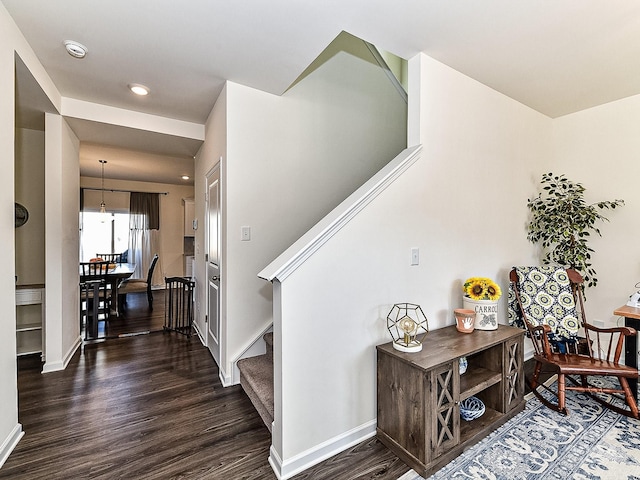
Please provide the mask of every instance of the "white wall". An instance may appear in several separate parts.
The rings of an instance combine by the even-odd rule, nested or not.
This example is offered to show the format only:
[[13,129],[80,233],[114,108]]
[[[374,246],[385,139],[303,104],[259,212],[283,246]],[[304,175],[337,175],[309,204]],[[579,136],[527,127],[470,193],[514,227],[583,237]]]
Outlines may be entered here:
[[45,113],[45,251],[46,265],[45,288],[45,339],[46,361],[42,372],[48,372],[63,369],[81,343],[79,321],[79,277],[78,266],[79,238],[79,141],[64,119],[60,115]]
[[616,210],[605,210],[604,214],[610,221],[598,224],[603,237],[593,236],[589,243],[595,251],[592,255],[592,263],[597,272],[598,285],[586,291],[586,308],[589,320],[603,320],[608,327],[624,321],[613,315],[613,310],[625,304],[630,294],[637,289],[636,285],[640,280],[640,253],[637,243],[640,232],[638,217],[640,206],[640,190],[637,183],[640,176],[639,154],[640,150],[640,95],[638,95],[573,114],[558,118],[553,121],[554,155],[552,160],[539,170],[539,174],[548,171],[558,174],[565,174],[572,180],[582,183],[586,189],[585,196],[589,203],[605,200],[623,199],[626,205]]
[[3,407],[0,413],[0,463],[2,463],[21,435],[21,427],[18,422],[16,368],[14,266],[15,259],[14,234],[14,153],[15,119],[14,85],[15,79],[15,56],[17,52],[55,106],[60,106],[60,96],[29,46],[4,7],[0,3],[0,93],[0,149],[3,153],[2,161],[2,170],[4,174],[0,180],[0,205],[4,205],[0,212],[0,261],[4,267],[0,276],[0,333],[0,403]]
[[[422,158],[280,285],[281,333],[282,406],[282,418],[275,418],[274,439],[281,437],[282,446],[274,445],[272,463],[281,462],[283,475],[290,476],[305,465],[322,459],[328,450],[346,448],[345,442],[374,435],[376,414],[375,345],[389,340],[385,319],[394,303],[409,302],[420,304],[432,330],[453,324],[452,309],[462,306],[461,284],[468,276],[491,276],[507,291],[507,275],[512,265],[534,261],[525,233],[526,198],[533,184],[530,166],[551,156],[550,119],[421,54],[410,62],[409,98],[421,101],[409,128],[423,145]],[[420,248],[420,266],[410,266],[410,248]],[[505,322],[505,295],[501,303],[500,321]]]
[[[406,106],[385,74],[374,63],[363,42],[356,39],[314,70],[281,97],[277,97],[238,85],[230,85],[228,95],[228,160],[226,166],[227,287],[228,361],[234,361],[253,337],[272,321],[271,286],[256,276],[258,272],[405,147]],[[249,243],[240,241],[241,226],[251,226],[252,239]]]
[[[206,176],[209,171],[215,164],[220,163],[221,187],[221,204],[222,218],[226,218],[226,173],[227,123],[227,84],[223,89],[216,102],[207,120],[205,128],[205,136],[206,140],[196,156],[195,163],[194,196],[196,217],[199,221],[195,236],[196,309],[194,322],[206,343],[206,331],[205,316],[207,312],[207,301],[206,292],[208,284],[205,257],[207,249],[205,242],[206,238],[205,203],[205,196],[207,191]],[[222,250],[220,283],[222,291],[226,290],[226,275],[227,271],[226,250],[226,227],[223,221],[221,228],[221,246]],[[226,299],[222,297],[219,305],[221,318],[226,318]],[[227,363],[220,364],[220,377],[224,380],[227,376]],[[226,359],[226,342],[221,343],[221,357]],[[226,337],[226,323],[221,323],[221,338]]]
[[18,422],[17,411],[16,350],[15,322],[14,235],[14,105],[14,45],[18,39],[14,24],[0,3],[0,89],[3,93],[0,97],[0,149],[4,154],[0,160],[4,174],[0,178],[0,205],[4,205],[0,212],[0,261],[4,266],[0,275],[0,329],[2,333],[0,337],[0,403],[3,407],[0,412],[0,465],[5,461],[8,454],[21,435],[21,426]]
[[[280,97],[229,82],[226,87],[226,126],[218,125],[218,132],[226,131],[226,156],[222,164],[224,238],[222,276],[223,308],[221,317],[223,342],[226,348],[220,366],[229,382],[238,382],[232,376],[232,364],[272,321],[272,302],[271,285],[258,278],[256,274],[321,218],[406,146],[406,106],[385,74],[372,61],[372,56],[360,40],[332,56]],[[224,154],[219,146],[211,146],[213,130],[210,118],[205,144],[198,158],[197,172],[200,177]],[[251,242],[241,242],[239,232],[242,226],[251,226]],[[204,273],[198,269],[198,283],[204,288]],[[196,205],[204,204],[196,185]],[[205,315],[201,308],[200,319]]]
[[[534,261],[532,246],[526,239],[527,199],[537,186],[537,164],[551,157],[551,119],[424,55],[412,59],[412,73],[420,72],[420,92],[419,143],[423,144],[423,156],[426,160],[424,175],[420,175],[422,185],[414,195],[415,205],[421,210],[422,242],[421,254],[426,249],[426,262],[421,262],[430,278],[435,272],[442,286],[437,290],[429,289],[427,300],[431,303],[440,303],[444,297],[452,308],[461,304],[460,285],[469,276],[489,276],[499,282],[506,293],[511,266]],[[450,309],[438,313],[438,326],[453,323]],[[441,272],[456,280],[450,283],[442,282]],[[506,306],[506,295],[502,297],[501,306]]]
[[[167,192],[169,195],[160,195],[160,201],[159,260],[154,273],[154,285],[164,285],[164,277],[184,276],[183,253],[184,239],[183,198],[193,198],[194,186],[109,179],[105,179],[105,188],[144,192]],[[80,177],[80,187],[101,188],[101,178]],[[105,199],[108,207],[110,204],[106,192]],[[128,204],[124,207],[128,210]]]

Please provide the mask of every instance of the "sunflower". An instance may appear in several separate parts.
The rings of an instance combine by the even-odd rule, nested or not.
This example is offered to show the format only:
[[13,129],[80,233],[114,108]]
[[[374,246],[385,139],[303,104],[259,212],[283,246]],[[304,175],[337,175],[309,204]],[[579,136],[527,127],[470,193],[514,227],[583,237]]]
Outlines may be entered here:
[[502,293],[501,288],[494,282],[490,280],[487,284],[486,287],[486,293],[489,299],[493,301],[497,300],[501,297]]
[[466,296],[474,300],[489,300],[496,301],[501,297],[502,293],[500,286],[490,279],[485,277],[471,277],[464,282],[463,287],[463,291]]
[[485,285],[481,278],[474,277],[467,280],[464,285],[464,291],[467,296],[475,300],[481,300],[485,295]]
[[484,279],[481,277],[471,277],[466,280],[463,285],[463,291],[468,294],[468,290],[472,287],[470,286],[478,283],[482,283]]

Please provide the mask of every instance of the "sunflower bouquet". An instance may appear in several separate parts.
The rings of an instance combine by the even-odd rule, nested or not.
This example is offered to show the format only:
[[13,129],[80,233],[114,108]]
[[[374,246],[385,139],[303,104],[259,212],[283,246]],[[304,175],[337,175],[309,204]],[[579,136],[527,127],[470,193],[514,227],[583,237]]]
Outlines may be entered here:
[[496,301],[501,297],[502,293],[500,286],[491,279],[484,277],[471,277],[464,282],[463,287],[463,291],[465,296],[474,300],[491,300]]

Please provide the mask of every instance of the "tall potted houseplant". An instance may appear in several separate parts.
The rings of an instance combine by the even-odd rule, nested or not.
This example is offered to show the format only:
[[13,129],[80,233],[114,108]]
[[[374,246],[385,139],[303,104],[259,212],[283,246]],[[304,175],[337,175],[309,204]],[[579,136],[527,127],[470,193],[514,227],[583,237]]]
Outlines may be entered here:
[[587,204],[584,197],[585,188],[580,184],[567,179],[564,175],[555,175],[551,173],[544,173],[541,182],[543,191],[536,197],[528,200],[527,206],[531,214],[527,238],[533,243],[541,244],[543,251],[543,264],[557,264],[566,268],[573,268],[581,273],[585,281],[585,285],[589,287],[597,284],[596,272],[591,263],[591,253],[595,251],[587,245],[591,233],[602,234],[596,225],[598,221],[609,221],[601,212],[624,205],[624,200],[603,201]]

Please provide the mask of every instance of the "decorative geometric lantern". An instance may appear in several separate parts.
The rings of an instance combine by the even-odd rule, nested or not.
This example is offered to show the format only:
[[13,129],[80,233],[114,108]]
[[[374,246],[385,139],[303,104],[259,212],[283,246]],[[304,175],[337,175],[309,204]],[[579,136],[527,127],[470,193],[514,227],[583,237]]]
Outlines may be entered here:
[[422,350],[422,341],[428,331],[428,323],[427,319],[419,305],[408,303],[401,303],[393,306],[387,317],[387,327],[393,340],[393,345],[394,349],[404,352],[418,352]]

